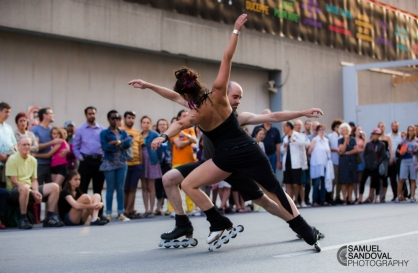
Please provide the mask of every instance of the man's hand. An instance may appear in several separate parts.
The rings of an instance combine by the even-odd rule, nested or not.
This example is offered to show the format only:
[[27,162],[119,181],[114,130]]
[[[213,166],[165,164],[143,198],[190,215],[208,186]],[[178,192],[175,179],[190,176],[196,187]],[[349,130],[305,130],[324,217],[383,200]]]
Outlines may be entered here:
[[282,162],[281,161],[277,161],[276,167],[278,170],[282,170]]
[[128,84],[133,86],[135,88],[145,89],[149,87],[149,83],[140,79],[134,79],[136,80],[131,80]]
[[8,159],[8,155],[7,155],[0,153],[0,161],[4,163],[6,163],[7,159]]
[[42,202],[42,194],[38,193],[40,192],[38,191],[31,190],[31,193],[33,197],[34,198],[36,203],[38,204]]
[[55,138],[57,139],[54,139],[51,141],[52,145],[63,144],[61,143],[65,140],[59,138]]
[[322,110],[319,108],[313,108],[309,109],[304,112],[304,116],[308,118],[319,118],[319,115],[324,115]]
[[110,145],[115,145],[119,142],[117,140],[113,140],[107,143]]
[[61,151],[58,156],[62,158],[66,158],[67,154],[69,153],[69,149],[65,149],[61,150]]

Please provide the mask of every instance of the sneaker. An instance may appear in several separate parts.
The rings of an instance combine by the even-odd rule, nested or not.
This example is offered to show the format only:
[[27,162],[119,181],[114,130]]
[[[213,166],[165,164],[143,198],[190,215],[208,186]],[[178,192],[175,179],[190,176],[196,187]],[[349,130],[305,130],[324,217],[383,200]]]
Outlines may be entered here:
[[[107,217],[103,215],[100,215],[98,216],[101,221],[105,221],[107,223],[111,222],[110,221]],[[111,220],[111,217],[110,218]]]
[[415,203],[416,201],[417,200],[413,197],[411,197],[410,202],[411,203]]
[[113,221],[112,220],[112,218],[111,214],[107,214],[106,217],[106,218],[108,221],[109,222]]
[[148,213],[146,217],[147,218],[154,218],[155,217],[154,213]]
[[32,225],[29,222],[27,218],[23,219],[20,219],[19,222],[18,228],[21,229],[32,229]]
[[225,210],[225,214],[232,214],[235,212],[229,207],[228,206]]
[[307,206],[305,202],[302,202],[301,205],[302,208],[306,208]]
[[123,214],[119,214],[117,219],[120,221],[125,222],[131,221],[129,220],[131,219],[127,217]]
[[106,221],[104,221],[99,218],[97,219],[95,220],[97,221],[91,222],[90,221],[90,225],[93,226],[102,226],[107,224],[108,223],[106,219]]
[[394,202],[397,203],[399,203],[399,198],[396,198]]
[[299,202],[296,201],[295,204],[297,208],[300,208],[301,207],[299,203]]
[[[190,216],[200,216],[200,212],[199,212],[195,210],[190,211],[192,212],[187,213],[189,217]],[[218,210],[220,210],[219,208]]]
[[304,203],[308,206],[311,206],[313,204],[311,202],[307,201]]
[[45,219],[44,219],[43,223],[43,227],[61,227],[65,225],[59,220],[55,217],[49,217]]
[[175,218],[175,212],[173,211],[169,214],[170,218]]

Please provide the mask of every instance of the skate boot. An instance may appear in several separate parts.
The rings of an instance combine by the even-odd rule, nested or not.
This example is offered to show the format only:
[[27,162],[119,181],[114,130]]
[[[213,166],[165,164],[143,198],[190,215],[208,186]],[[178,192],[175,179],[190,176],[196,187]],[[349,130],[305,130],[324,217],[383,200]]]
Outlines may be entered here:
[[[219,249],[222,245],[223,244],[227,244],[231,238],[235,238],[239,232],[243,232],[245,228],[241,225],[236,226],[238,227],[229,227],[231,228],[225,230],[217,231],[210,232],[210,233],[207,239],[207,243],[209,244],[209,251],[213,251],[215,249]],[[223,235],[225,231],[229,234],[222,236]]]
[[[159,242],[159,247],[171,248],[170,247],[178,248],[181,246],[185,248],[189,246],[189,245],[195,247],[198,243],[197,239],[193,238],[193,227],[191,223],[186,215],[175,215],[176,220],[176,224],[174,228],[170,231],[162,234],[160,244]],[[179,238],[183,236],[186,238],[180,241],[176,239]]]
[[[326,238],[324,237],[326,236],[314,227],[311,228],[318,233],[318,240]],[[296,234],[296,237],[299,239],[303,239],[301,235],[300,234]]]
[[[317,240],[313,246],[314,246],[314,248],[317,252],[321,252],[321,247],[319,243],[319,241],[320,239],[325,237],[325,235],[324,235],[320,232],[314,227],[313,228],[313,229],[316,234]],[[324,237],[321,237],[322,236]]]
[[[243,226],[234,227],[231,221],[226,217],[222,215],[218,212],[214,206],[212,208],[204,212],[206,214],[207,218],[211,225],[210,228],[210,233],[206,241],[209,245],[209,251],[213,251],[215,249],[219,249],[223,244],[227,244],[231,238],[235,238],[237,236],[238,232],[242,232],[244,230]],[[229,234],[222,236],[225,231]]]

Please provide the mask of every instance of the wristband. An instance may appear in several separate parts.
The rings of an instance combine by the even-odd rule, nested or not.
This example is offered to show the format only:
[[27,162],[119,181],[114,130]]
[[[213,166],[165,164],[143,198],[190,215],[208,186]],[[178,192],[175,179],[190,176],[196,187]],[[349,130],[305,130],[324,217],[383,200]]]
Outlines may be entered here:
[[166,134],[161,134],[160,137],[163,137],[165,139],[164,142],[168,141],[169,138],[168,137]]
[[240,34],[240,31],[239,31],[235,29],[234,29],[232,33],[238,35]]

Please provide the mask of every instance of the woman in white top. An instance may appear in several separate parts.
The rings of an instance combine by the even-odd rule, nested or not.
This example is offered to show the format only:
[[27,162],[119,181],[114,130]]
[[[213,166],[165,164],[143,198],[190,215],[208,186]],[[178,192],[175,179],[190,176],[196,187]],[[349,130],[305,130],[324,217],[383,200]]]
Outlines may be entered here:
[[31,154],[37,153],[39,148],[38,143],[38,141],[33,132],[27,130],[28,124],[28,119],[25,113],[21,112],[20,112],[15,116],[15,121],[17,126],[17,130],[15,132],[15,137],[18,142],[22,136],[26,136],[31,139],[31,148],[30,150]]
[[325,129],[325,125],[320,124],[314,129],[317,133],[317,137],[313,138],[309,148],[308,153],[311,154],[310,161],[310,174],[313,181],[313,207],[319,206],[320,204],[325,206],[329,204],[325,200],[326,193],[325,184],[325,171],[327,163],[331,156],[331,151],[328,139],[324,137]]

